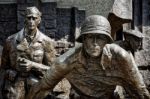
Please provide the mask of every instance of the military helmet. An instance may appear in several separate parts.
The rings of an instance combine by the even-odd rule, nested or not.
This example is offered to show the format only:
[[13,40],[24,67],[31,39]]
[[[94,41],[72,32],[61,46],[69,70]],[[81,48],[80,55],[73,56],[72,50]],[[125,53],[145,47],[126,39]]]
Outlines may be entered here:
[[88,17],[87,17],[81,27],[81,32],[79,33],[81,33],[77,39],[75,40],[77,41],[81,43],[82,43],[82,37],[84,34],[88,34],[95,33],[105,35],[107,36],[110,42],[113,42],[113,40],[110,34],[111,32],[111,28],[110,24],[106,18],[102,16],[98,15],[92,15]]
[[142,33],[140,31],[136,30],[124,30],[123,32],[125,36],[127,35],[131,35],[138,38],[142,39],[144,37]]

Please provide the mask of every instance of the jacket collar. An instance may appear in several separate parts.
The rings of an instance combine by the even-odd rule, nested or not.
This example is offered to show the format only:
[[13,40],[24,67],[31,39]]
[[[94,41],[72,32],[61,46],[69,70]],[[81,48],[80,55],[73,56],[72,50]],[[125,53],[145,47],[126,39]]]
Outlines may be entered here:
[[[83,45],[80,51],[78,54],[79,57],[78,57],[78,62],[85,66],[87,65],[87,59],[88,57],[87,57],[84,55],[84,49],[83,49]],[[100,64],[100,66],[102,66],[102,69],[105,70],[105,68],[101,62],[104,60],[102,58],[103,55],[99,58],[99,64]],[[103,54],[103,53],[102,53]]]
[[[25,36],[24,33],[24,28],[22,29],[17,33],[16,37],[16,41],[19,43],[23,40]],[[37,32],[32,42],[34,42],[41,41],[40,36],[41,38],[41,33],[37,28]]]
[[79,63],[84,64],[82,65],[86,65],[86,59],[83,54],[83,48],[81,48],[80,52],[78,54],[79,57],[78,58]]

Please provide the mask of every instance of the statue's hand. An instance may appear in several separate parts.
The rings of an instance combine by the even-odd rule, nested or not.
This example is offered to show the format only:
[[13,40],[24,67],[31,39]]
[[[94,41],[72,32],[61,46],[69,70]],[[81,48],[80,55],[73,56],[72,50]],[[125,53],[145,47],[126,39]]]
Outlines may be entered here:
[[27,59],[19,57],[17,60],[18,64],[17,68],[18,70],[23,72],[27,72],[31,70],[33,66],[33,62]]

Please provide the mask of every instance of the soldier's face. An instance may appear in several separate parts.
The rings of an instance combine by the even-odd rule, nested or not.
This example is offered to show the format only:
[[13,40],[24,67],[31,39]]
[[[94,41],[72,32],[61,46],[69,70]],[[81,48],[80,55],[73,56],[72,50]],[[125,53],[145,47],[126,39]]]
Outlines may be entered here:
[[83,43],[84,49],[89,56],[93,57],[97,57],[101,54],[102,50],[105,45],[106,43],[107,45],[108,39],[105,35],[96,34],[92,33],[93,34],[85,34],[83,37]]
[[133,50],[136,51],[142,48],[142,39],[141,38],[133,37],[130,39],[130,44]]
[[39,24],[41,20],[39,16],[35,15],[30,15],[32,16],[26,16],[26,21],[25,19],[26,27],[27,29],[33,31],[31,30],[35,30]]

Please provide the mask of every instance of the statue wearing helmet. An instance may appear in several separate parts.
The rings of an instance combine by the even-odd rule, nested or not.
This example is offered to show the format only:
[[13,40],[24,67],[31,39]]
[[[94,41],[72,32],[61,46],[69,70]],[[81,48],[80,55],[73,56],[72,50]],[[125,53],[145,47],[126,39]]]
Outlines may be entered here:
[[116,41],[115,43],[122,47],[123,48],[128,51],[131,51],[134,56],[134,52],[138,51],[136,50],[141,50],[142,48],[142,41],[144,37],[144,36],[140,31],[136,30],[125,30],[123,31],[124,37],[125,39],[122,41]]
[[81,34],[77,39],[78,42],[83,43],[78,45],[77,45],[61,56],[57,58],[52,66],[47,72],[44,76],[44,78],[38,84],[31,88],[31,89],[28,95],[28,99],[43,99],[44,95],[46,95],[46,91],[48,90],[52,90],[57,83],[63,78],[66,77],[69,81],[71,83],[72,87],[76,92],[77,94],[69,98],[72,99],[113,99],[113,94],[116,87],[116,85],[122,85],[127,91],[131,95],[132,99],[149,99],[150,97],[149,93],[145,87],[145,85],[143,81],[143,79],[138,70],[133,59],[129,54],[129,53],[117,45],[113,44],[111,44],[113,41],[110,35],[110,31],[111,31],[110,25],[107,19],[101,16],[97,15],[94,15],[87,17],[81,28]]

